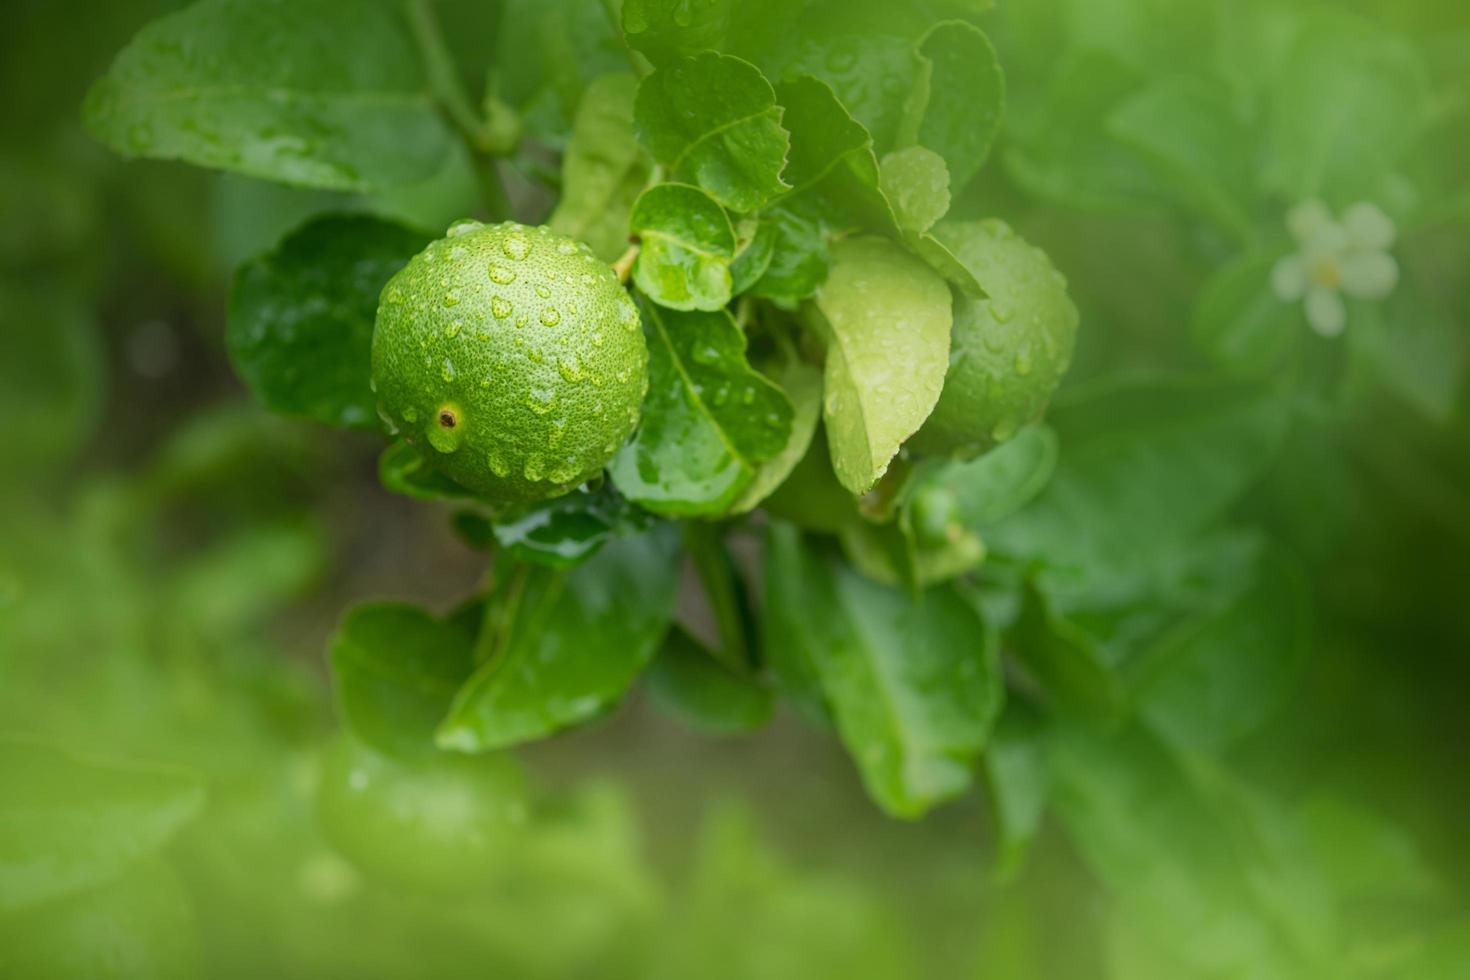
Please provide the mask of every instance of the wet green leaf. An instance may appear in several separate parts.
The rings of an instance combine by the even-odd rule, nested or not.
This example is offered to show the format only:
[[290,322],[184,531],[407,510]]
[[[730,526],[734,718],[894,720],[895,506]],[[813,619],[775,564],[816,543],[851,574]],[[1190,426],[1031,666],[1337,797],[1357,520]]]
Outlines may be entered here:
[[900,228],[908,234],[919,235],[927,231],[948,212],[950,204],[950,179],[944,159],[936,153],[921,146],[911,146],[888,154],[880,161],[879,176],[880,188],[892,206]]
[[826,230],[821,223],[809,216],[779,204],[761,214],[762,229],[768,229],[772,239],[770,260],[762,275],[749,289],[752,295],[769,299],[788,309],[793,309],[803,300],[812,296],[828,275],[830,258]]
[[346,428],[379,430],[375,396],[370,388],[370,348],[379,295],[387,280],[428,243],[430,236],[366,215],[319,218],[288,236],[276,249],[246,262],[237,270],[231,293],[226,337],[233,364],[257,399],[271,410]]
[[807,312],[827,344],[824,414],[834,469],[843,485],[854,493],[865,493],[882,476],[902,443],[923,423],[939,398],[949,357],[951,301],[948,287],[937,274],[890,242],[875,238],[846,239],[834,247],[832,271]]
[[639,289],[658,304],[672,309],[713,311],[723,308],[732,295],[731,265],[736,253],[736,234],[724,209],[697,187],[683,184],[660,184],[645,190],[635,203],[630,218],[629,230],[642,244],[631,275]]
[[513,618],[492,655],[462,687],[436,736],[440,747],[454,751],[483,752],[547,736],[568,726],[591,720],[618,702],[653,656],[672,617],[678,568],[669,537],[651,532],[638,538],[614,540],[577,568],[565,572],[523,565],[525,578]]
[[640,429],[609,465],[612,478],[620,493],[649,510],[660,514],[710,515],[723,513],[753,481],[759,464],[778,455],[787,443],[792,425],[793,407],[779,388],[748,366],[745,337],[726,311],[679,313],[644,302],[642,306],[650,350],[650,388]]
[[768,376],[782,389],[793,408],[790,432],[786,444],[780,452],[760,464],[752,481],[730,508],[730,514],[745,513],[760,505],[771,493],[785,481],[811,447],[821,410],[822,373],[820,369],[799,360],[782,361]]
[[996,52],[983,32],[965,21],[949,21],[935,25],[915,45],[917,68],[901,128],[901,143],[916,143],[940,155],[947,165],[953,190],[962,190],[981,167],[1000,128],[1004,112],[1005,81]]
[[497,518],[494,525],[494,539],[518,559],[558,568],[572,568],[592,555],[613,536],[646,530],[653,520],[617,493],[608,483],[600,489],[576,491]]
[[423,608],[406,603],[377,602],[358,605],[348,612],[330,643],[329,654],[338,706],[355,736],[378,751],[410,760],[432,752],[434,732],[460,686],[474,670],[474,633],[455,622],[438,619]]
[[[797,74],[782,83],[777,91],[784,111],[783,120],[791,132],[791,145],[784,177],[792,186],[790,207],[813,198],[822,203],[799,209],[804,214],[814,214],[839,227],[849,224],[896,236],[901,232],[891,206],[879,189],[879,171],[872,136],[853,116],[827,83],[812,74]],[[839,209],[837,215],[822,213],[831,208]]]
[[622,28],[630,46],[646,55],[656,64],[662,64],[678,58],[718,47],[729,25],[732,14],[732,0],[625,0],[622,7]]
[[676,627],[669,634],[647,674],[649,690],[658,705],[696,729],[716,734],[731,734],[755,730],[769,721],[773,708],[772,692],[751,678],[735,674],[681,628]]
[[771,85],[754,66],[738,58],[707,52],[663,66],[640,83],[635,106],[635,128],[640,142],[675,178],[699,185],[722,205],[738,212],[754,211],[788,187],[781,177],[789,141]]
[[450,134],[430,96],[414,38],[397,4],[326,0],[263,4],[247,0],[203,0],[146,26],[119,55],[109,71],[88,93],[83,117],[96,137],[123,154],[186,162],[294,184],[360,192],[429,178],[438,168],[450,146]]
[[911,818],[964,791],[971,782],[971,765],[984,747],[1000,708],[1002,688],[995,637],[975,610],[950,589],[933,589],[916,598],[877,584],[812,552],[793,529],[777,526],[768,538],[767,598],[774,629],[786,633],[781,654],[802,685],[820,691],[873,799],[891,815]]
[[562,194],[547,223],[556,231],[587,243],[600,258],[609,263],[616,261],[627,248],[627,217],[648,179],[651,166],[639,146],[633,130],[633,106],[638,80],[630,74],[609,74],[594,79],[582,95],[562,164]]
[[0,783],[6,787],[0,802],[0,913],[26,908],[102,885],[145,856],[153,854],[199,813],[205,800],[202,782],[184,771],[123,766],[81,759],[44,743],[0,738]]
[[745,292],[765,275],[771,264],[777,240],[777,231],[771,221],[747,215],[736,227],[737,237],[737,254],[730,267],[733,294],[738,295]]

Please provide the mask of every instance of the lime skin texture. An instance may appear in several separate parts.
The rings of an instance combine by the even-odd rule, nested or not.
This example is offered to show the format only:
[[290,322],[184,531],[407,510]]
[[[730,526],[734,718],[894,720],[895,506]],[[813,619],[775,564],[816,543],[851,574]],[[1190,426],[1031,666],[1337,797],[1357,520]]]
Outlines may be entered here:
[[1068,294],[1067,281],[1040,249],[1028,243],[998,219],[953,224],[952,234],[958,257],[970,268],[985,271],[981,281],[988,295],[981,298],[956,295],[949,367],[938,403],[921,429],[907,443],[916,453],[973,456],[1006,441],[1027,425],[1041,417],[1072,358],[1079,316]]
[[380,297],[372,345],[372,377],[381,416],[440,473],[493,502],[512,506],[560,495],[596,476],[636,428],[647,383],[648,352],[637,308],[615,274],[586,245],[542,227],[460,221],[416,256],[386,284]]

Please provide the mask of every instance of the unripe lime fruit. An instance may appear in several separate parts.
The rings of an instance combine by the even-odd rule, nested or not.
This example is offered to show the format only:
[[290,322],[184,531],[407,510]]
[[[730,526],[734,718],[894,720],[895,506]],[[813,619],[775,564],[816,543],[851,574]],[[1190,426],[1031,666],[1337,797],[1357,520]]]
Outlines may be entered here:
[[964,265],[976,271],[988,296],[981,298],[956,296],[951,342],[951,358],[942,393],[930,417],[906,445],[922,454],[979,453],[1007,440],[1026,425],[1040,417],[1071,360],[1079,315],[1068,295],[1066,280],[1041,250],[1023,240],[1001,220],[951,223],[946,239]]
[[418,254],[386,284],[380,298],[372,346],[372,376],[381,414],[434,468],[463,486],[500,503],[529,502],[561,494],[596,475],[635,429],[647,383],[647,350],[637,308],[612,271],[583,244],[542,227],[462,221]]

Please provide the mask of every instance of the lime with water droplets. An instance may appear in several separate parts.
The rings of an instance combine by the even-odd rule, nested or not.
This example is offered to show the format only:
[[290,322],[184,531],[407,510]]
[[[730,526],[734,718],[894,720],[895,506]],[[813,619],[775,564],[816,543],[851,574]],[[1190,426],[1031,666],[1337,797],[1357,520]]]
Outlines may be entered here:
[[1042,414],[1071,359],[1079,313],[1069,297],[1065,280],[1042,251],[1019,237],[1003,221],[993,220],[947,224],[946,240],[961,261],[975,271],[987,293],[986,298],[956,297],[951,346],[951,359],[939,401],[922,428],[906,443],[910,449],[923,454],[975,454],[1005,441]]
[[612,271],[584,245],[544,228],[461,221],[409,262],[383,289],[372,345],[372,373],[382,415],[435,469],[467,488],[500,503],[529,502],[561,494],[595,476],[635,428],[647,382],[647,350],[636,307]]

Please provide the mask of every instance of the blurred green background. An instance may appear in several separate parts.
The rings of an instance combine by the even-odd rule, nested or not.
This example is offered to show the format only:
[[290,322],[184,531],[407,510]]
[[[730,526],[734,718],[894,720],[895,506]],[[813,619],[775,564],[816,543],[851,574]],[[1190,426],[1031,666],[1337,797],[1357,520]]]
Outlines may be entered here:
[[[138,27],[177,5],[151,0],[67,4],[12,0],[0,49],[0,545],[0,977],[164,977],[1235,977],[1280,975],[1250,958],[1260,929],[1317,949],[1318,977],[1470,977],[1470,711],[1470,423],[1461,387],[1470,309],[1470,8],[1450,1],[1340,3],[1415,48],[1433,81],[1433,122],[1406,178],[1417,215],[1399,254],[1442,324],[1410,357],[1363,362],[1382,373],[1332,389],[1239,509],[1299,563],[1313,606],[1309,653],[1278,682],[1200,677],[1201,708],[1243,718],[1219,757],[1238,809],[1223,817],[1161,780],[1146,738],[1075,749],[1095,793],[1028,833],[1025,797],[1008,814],[983,792],[911,825],[881,817],[831,736],[786,713],[751,738],[704,736],[659,713],[642,690],[609,720],[519,753],[524,771],[498,757],[406,769],[342,739],[322,653],[344,607],[363,596],[406,597],[447,612],[483,575],[483,558],[452,535],[441,510],[386,493],[375,479],[376,441],[283,422],[250,404],[222,352],[225,299],[232,268],[320,210],[361,208],[440,229],[474,188],[463,160],[424,186],[372,199],[299,191],[160,162],[120,161],[82,132],[77,111],[86,89]],[[1009,77],[1010,130],[969,203],[1013,221],[1067,272],[1084,324],[1071,384],[1147,371],[1213,371],[1187,327],[1204,281],[1230,253],[1228,227],[1153,191],[1095,125],[1113,81],[1189,70],[1231,48],[1234,4],[1052,0],[1002,6],[990,24]],[[1241,881],[1198,825],[1210,819],[1270,821],[1290,812],[1272,846],[1270,879]],[[561,123],[554,91],[511,93],[551,148]],[[1236,64],[1240,85],[1267,84],[1268,65]],[[1301,370],[1342,374],[1330,351]],[[458,31],[469,65],[490,56]],[[477,4],[440,4],[473,25]]]

